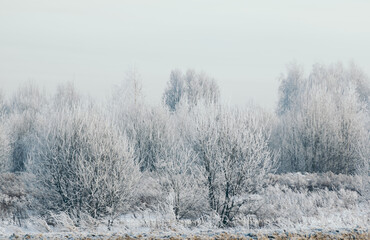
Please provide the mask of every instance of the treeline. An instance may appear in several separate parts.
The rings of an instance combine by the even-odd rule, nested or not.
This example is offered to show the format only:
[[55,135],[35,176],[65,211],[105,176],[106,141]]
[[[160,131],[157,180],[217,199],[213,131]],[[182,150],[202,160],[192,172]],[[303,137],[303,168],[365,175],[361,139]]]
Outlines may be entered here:
[[[370,153],[370,120],[369,109],[370,84],[368,77],[358,68],[351,66],[346,70],[341,64],[329,66],[315,65],[307,78],[299,66],[291,64],[286,75],[281,76],[278,105],[275,113],[268,112],[256,106],[238,107],[225,106],[221,104],[219,87],[213,78],[189,70],[184,74],[177,70],[172,72],[167,87],[164,91],[161,105],[155,106],[146,103],[141,90],[141,82],[136,72],[129,72],[126,82],[115,88],[111,98],[104,103],[98,103],[79,94],[71,84],[61,84],[53,96],[45,94],[36,86],[29,84],[22,87],[10,98],[0,97],[1,120],[0,129],[0,169],[3,181],[9,180],[18,185],[22,184],[22,191],[12,197],[22,199],[22,207],[12,205],[11,201],[2,204],[3,213],[9,211],[20,218],[32,214],[46,216],[51,213],[66,212],[78,224],[84,214],[94,218],[108,218],[110,225],[116,217],[130,211],[150,209],[162,209],[173,214],[177,220],[216,217],[218,226],[233,226],[242,216],[259,213],[263,200],[255,196],[272,183],[269,173],[310,172],[368,176]],[[10,191],[3,188],[3,194]]]

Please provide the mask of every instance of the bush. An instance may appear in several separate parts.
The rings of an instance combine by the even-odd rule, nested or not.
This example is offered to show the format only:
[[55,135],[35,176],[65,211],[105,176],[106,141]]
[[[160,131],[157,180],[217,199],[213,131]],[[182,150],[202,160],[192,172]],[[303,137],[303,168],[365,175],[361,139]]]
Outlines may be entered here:
[[[363,178],[359,176],[350,176],[341,174],[337,175],[332,173],[316,174],[289,173],[281,175],[269,175],[267,183],[263,191],[260,192],[260,196],[264,199],[263,203],[260,208],[256,213],[257,220],[260,226],[270,227],[274,226],[279,228],[294,227],[298,225],[306,226],[311,224],[324,225],[326,220],[331,217],[332,224],[338,228],[342,226],[359,224],[361,226],[365,224],[364,218],[369,212],[365,208],[365,212],[358,212],[359,203],[362,192]],[[357,220],[351,224],[344,217],[346,212]]]
[[22,219],[27,218],[27,211],[30,207],[30,203],[28,197],[28,191],[23,183],[22,176],[17,174],[9,173],[0,173],[0,216],[3,220],[10,217],[15,224],[22,225]]
[[140,176],[135,160],[134,151],[130,142],[121,134],[94,109],[84,109],[78,107],[71,110],[66,109],[51,113],[45,121],[44,125],[38,132],[36,139],[38,145],[33,151],[28,164],[29,171],[36,175],[37,179],[45,194],[42,200],[46,208],[50,210],[65,211],[79,219],[81,213],[87,213],[93,217],[97,218],[108,215],[113,218],[128,209],[133,199],[136,183]]
[[197,118],[196,133],[193,142],[194,151],[198,155],[199,163],[202,168],[208,191],[208,203],[211,209],[217,213],[221,219],[220,225],[227,226],[232,225],[233,219],[239,215],[240,208],[249,202],[249,194],[254,194],[261,188],[266,174],[272,171],[274,166],[275,161],[274,154],[269,150],[268,143],[270,134],[265,117],[262,111],[253,108],[242,111],[241,109],[230,109],[216,106],[202,109]]
[[278,185],[280,186],[284,186],[294,191],[309,190],[307,191],[326,190],[332,191],[347,190],[356,192],[361,195],[364,190],[363,185],[367,179],[359,175],[353,176],[342,174],[336,174],[329,172],[327,173],[290,173],[278,175],[272,174],[268,176],[268,180],[266,184],[272,186]]

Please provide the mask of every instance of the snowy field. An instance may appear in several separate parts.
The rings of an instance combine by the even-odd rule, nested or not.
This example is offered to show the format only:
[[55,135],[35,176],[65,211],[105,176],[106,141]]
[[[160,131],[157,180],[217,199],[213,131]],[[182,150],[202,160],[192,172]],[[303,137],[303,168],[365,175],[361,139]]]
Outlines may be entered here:
[[[140,216],[135,216],[131,214],[120,217],[109,231],[105,222],[86,223],[80,227],[75,227],[73,223],[67,216],[63,215],[57,216],[61,222],[54,226],[49,226],[44,220],[31,218],[24,222],[22,227],[16,226],[12,223],[3,221],[0,230],[0,239],[131,239],[146,239],[151,238],[170,239],[262,239],[271,238],[286,239],[299,238],[322,239],[352,239],[350,236],[356,239],[369,239],[368,224],[359,225],[346,223],[347,224],[335,222],[340,218],[346,218],[355,220],[353,213],[345,213],[352,215],[328,216],[328,219],[306,219],[306,223],[298,224],[294,226],[283,228],[274,227],[266,228],[253,229],[245,227],[238,227],[221,229],[216,227],[205,224],[200,226],[185,226],[189,224],[169,221],[160,216],[151,215],[147,213]],[[356,223],[362,224],[359,222],[367,219],[357,219]]]

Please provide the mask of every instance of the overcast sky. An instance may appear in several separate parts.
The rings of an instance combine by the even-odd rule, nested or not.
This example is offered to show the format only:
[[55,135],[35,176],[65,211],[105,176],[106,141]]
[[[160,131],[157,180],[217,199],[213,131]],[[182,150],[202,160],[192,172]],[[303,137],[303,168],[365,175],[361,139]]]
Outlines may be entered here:
[[159,102],[171,70],[180,69],[184,71],[189,68],[204,72],[216,79],[221,89],[222,97],[228,103],[242,105],[251,101],[270,109],[274,109],[277,99],[278,76],[285,71],[286,64],[295,60],[305,66],[305,73],[309,72],[313,63],[330,63],[340,61],[347,63],[352,60],[368,74],[370,73],[370,1],[310,0],[253,1],[239,0],[225,1],[215,0],[104,0],[99,1],[89,0],[0,0],[0,81],[2,90],[9,95],[22,83],[30,80],[50,92],[59,83],[72,80],[76,87],[84,93],[100,98],[110,93],[113,85],[123,81],[127,70],[131,66],[136,66],[142,77],[144,92],[148,101]]

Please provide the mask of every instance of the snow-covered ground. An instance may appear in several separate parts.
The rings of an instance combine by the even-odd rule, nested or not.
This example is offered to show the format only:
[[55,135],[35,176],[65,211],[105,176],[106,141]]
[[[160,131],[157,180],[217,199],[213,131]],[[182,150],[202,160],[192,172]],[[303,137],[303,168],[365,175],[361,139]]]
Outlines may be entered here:
[[[111,238],[122,236],[141,237],[145,238],[150,236],[160,238],[202,236],[206,238],[223,234],[233,234],[238,236],[251,237],[261,234],[269,235],[274,234],[312,234],[316,233],[331,234],[359,233],[368,234],[370,223],[370,202],[368,192],[368,186],[360,183],[367,180],[344,175],[326,174],[312,174],[291,173],[280,175],[270,175],[266,187],[258,194],[262,201],[256,215],[241,214],[234,222],[234,227],[226,228],[219,228],[219,219],[217,215],[209,215],[203,218],[194,220],[176,220],[170,205],[142,210],[131,211],[114,219],[113,224],[108,228],[109,217],[97,220],[87,215],[81,215],[78,222],[67,214],[62,212],[58,214],[51,211],[43,216],[39,213],[28,210],[27,217],[20,219],[14,219],[12,214],[3,214],[0,220],[0,239],[6,239],[17,236],[23,238],[31,237],[53,239],[68,238],[79,239],[87,237],[92,239]],[[27,206],[20,200],[19,205],[14,203],[14,206]],[[2,203],[6,203],[7,198],[3,198]],[[248,210],[241,209],[241,213]]]
[[62,214],[54,216],[57,221],[56,225],[52,226],[48,225],[45,220],[33,217],[22,221],[22,226],[15,225],[13,221],[2,221],[0,227],[0,239],[14,239],[18,237],[25,239],[29,238],[38,239],[80,239],[84,238],[97,239],[114,239],[126,236],[140,238],[147,238],[151,237],[160,238],[188,238],[195,237],[208,238],[232,236],[236,236],[250,238],[254,238],[260,235],[273,235],[288,236],[288,234],[300,234],[304,235],[315,234],[326,234],[332,236],[349,233],[354,234],[360,233],[365,237],[369,236],[369,216],[368,209],[363,209],[360,208],[350,211],[326,213],[321,213],[316,217],[305,217],[301,223],[288,225],[285,227],[272,226],[272,225],[260,228],[250,228],[243,226],[231,228],[219,228],[207,222],[199,223],[196,227],[194,222],[188,221],[177,221],[170,217],[148,211],[134,214],[127,214],[122,216],[115,220],[112,227],[108,229],[107,224],[108,220],[87,220],[81,221],[81,227],[76,227],[73,222],[66,214]]

